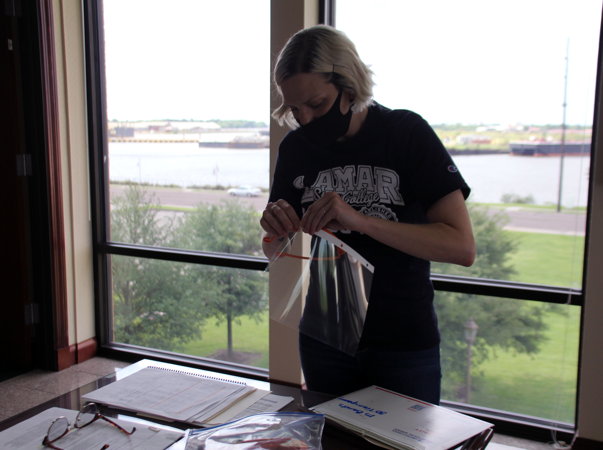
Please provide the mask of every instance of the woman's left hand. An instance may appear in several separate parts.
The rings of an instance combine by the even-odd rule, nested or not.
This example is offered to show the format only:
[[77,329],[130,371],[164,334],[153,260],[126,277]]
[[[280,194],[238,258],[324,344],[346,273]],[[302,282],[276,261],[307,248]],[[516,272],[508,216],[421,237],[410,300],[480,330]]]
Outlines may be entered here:
[[310,206],[302,217],[301,224],[302,230],[307,233],[313,234],[322,229],[327,228],[334,231],[343,230],[355,230],[357,224],[361,221],[364,216],[349,205],[335,192],[327,192]]

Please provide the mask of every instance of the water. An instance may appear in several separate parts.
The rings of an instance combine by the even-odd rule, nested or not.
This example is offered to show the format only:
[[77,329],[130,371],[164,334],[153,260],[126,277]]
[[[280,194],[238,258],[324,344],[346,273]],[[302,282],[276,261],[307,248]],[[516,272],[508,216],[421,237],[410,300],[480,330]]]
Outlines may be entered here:
[[250,185],[265,188],[269,187],[269,149],[235,149],[199,147],[197,143],[111,143],[109,147],[110,163],[110,181],[131,181],[165,185],[176,185],[185,187],[198,186],[227,186]]
[[[458,156],[454,158],[457,165],[467,182],[472,188],[471,200],[476,202],[499,203],[504,194],[513,194],[523,197],[531,195],[537,205],[557,204],[559,192],[560,164],[561,157],[525,157],[506,155],[484,155],[480,156]],[[586,206],[588,198],[588,188],[590,156],[571,156],[563,158],[562,205],[566,207]]]
[[[242,149],[204,148],[195,143],[111,143],[109,147],[110,157],[110,180],[115,181],[132,181],[163,185],[194,186],[226,186],[251,185],[267,189],[269,185],[269,149]],[[472,189],[471,201],[499,203],[504,194],[514,194],[521,197],[532,196],[536,204],[557,204],[559,187],[560,157],[521,157],[508,155],[454,156],[456,164]],[[562,205],[566,207],[587,206],[589,166],[590,158],[586,156],[570,156],[563,159]]]

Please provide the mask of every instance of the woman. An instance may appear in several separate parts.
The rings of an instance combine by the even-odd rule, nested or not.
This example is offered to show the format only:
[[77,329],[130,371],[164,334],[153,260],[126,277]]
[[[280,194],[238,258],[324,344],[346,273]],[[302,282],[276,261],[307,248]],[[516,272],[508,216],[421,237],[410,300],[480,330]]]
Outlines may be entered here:
[[260,222],[265,232],[264,252],[270,258],[288,234],[299,230],[311,234],[327,227],[375,266],[368,308],[361,340],[355,355],[346,354],[300,332],[300,353],[303,372],[309,389],[339,395],[374,384],[433,403],[439,403],[441,377],[437,320],[433,304],[433,288],[430,281],[430,260],[470,266],[475,259],[475,244],[465,200],[470,191],[442,144],[431,128],[419,115],[407,110],[390,110],[372,100],[372,72],[360,59],[352,42],[341,31],[322,25],[298,31],[285,45],[276,62],[274,80],[283,103],[272,114],[278,121],[294,128],[281,142],[269,200]]

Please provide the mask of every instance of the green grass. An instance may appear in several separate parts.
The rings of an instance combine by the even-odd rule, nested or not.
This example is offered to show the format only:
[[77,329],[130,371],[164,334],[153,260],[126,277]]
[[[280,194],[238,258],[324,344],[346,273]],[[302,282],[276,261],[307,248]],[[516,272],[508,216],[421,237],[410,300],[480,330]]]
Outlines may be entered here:
[[517,273],[512,277],[512,281],[579,288],[582,282],[584,242],[584,237],[552,234],[507,231],[518,243],[517,250],[511,258],[511,264],[515,269]]
[[[563,314],[552,312],[546,314],[545,321],[548,326],[546,340],[537,355],[516,354],[510,351],[496,350],[489,361],[475,368],[474,387],[471,402],[478,405],[572,423],[574,419],[578,360],[580,308],[573,306],[561,306]],[[517,250],[510,260],[517,272],[512,281],[560,286],[580,287],[582,278],[584,237],[550,234],[506,231],[518,241]]]
[[546,322],[549,327],[546,333],[547,339],[538,354],[532,356],[497,350],[495,356],[478,367],[474,368],[473,389],[471,403],[496,409],[512,411],[523,414],[571,423],[574,421],[577,375],[580,311],[579,307],[565,306],[562,314],[551,312],[547,314]]
[[[257,367],[268,368],[268,311],[262,314],[261,321],[257,322],[247,317],[241,317],[240,324],[233,324],[233,351],[238,352],[253,353],[245,364]],[[214,319],[210,318],[202,328],[202,337],[186,344],[176,351],[191,355],[205,357],[212,357],[217,353],[227,349],[227,330],[225,322],[218,325]]]

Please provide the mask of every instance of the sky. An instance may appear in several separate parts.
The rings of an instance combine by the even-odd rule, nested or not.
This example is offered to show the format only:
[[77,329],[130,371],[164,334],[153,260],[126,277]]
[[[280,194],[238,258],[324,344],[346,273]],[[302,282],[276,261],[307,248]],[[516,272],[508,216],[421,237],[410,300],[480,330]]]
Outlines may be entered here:
[[270,60],[269,33],[270,27],[269,0],[162,0],[104,0],[105,46],[108,118],[123,120],[152,119],[239,119],[269,121]]
[[[361,57],[375,73],[374,99],[388,107],[411,109],[424,116],[430,123],[503,124],[562,124],[564,91],[567,95],[566,124],[587,125],[592,124],[594,92],[602,0],[389,0],[338,0],[336,26],[354,41]],[[269,0],[173,0],[169,2],[153,0],[104,0],[106,69],[109,119],[127,120],[174,119],[242,119],[268,122],[270,85]]]

